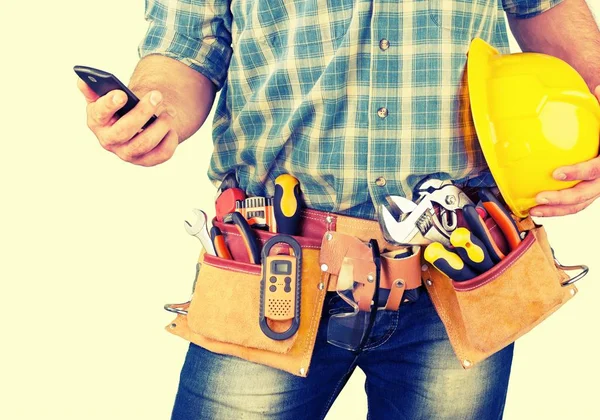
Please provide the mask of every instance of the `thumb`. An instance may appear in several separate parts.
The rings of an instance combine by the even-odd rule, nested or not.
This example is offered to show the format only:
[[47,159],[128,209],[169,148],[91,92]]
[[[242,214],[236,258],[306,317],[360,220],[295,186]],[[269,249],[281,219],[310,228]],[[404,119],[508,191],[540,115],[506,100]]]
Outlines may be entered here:
[[79,89],[83,94],[87,103],[91,103],[96,101],[99,97],[85,82],[78,77],[77,80],[77,86]]

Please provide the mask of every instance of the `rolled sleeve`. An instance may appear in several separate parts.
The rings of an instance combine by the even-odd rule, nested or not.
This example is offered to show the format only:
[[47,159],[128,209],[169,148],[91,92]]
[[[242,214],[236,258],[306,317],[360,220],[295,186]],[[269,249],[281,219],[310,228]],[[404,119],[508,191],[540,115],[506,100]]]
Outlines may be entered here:
[[221,89],[227,77],[227,72],[232,51],[231,44],[231,14],[228,0],[147,0],[145,18],[150,24],[146,34],[138,48],[140,58],[153,54],[158,54],[170,57],[182,62],[202,74],[214,83],[217,88]]
[[538,15],[550,9],[559,4],[565,0],[502,0],[503,7],[506,12],[519,18],[530,18]]

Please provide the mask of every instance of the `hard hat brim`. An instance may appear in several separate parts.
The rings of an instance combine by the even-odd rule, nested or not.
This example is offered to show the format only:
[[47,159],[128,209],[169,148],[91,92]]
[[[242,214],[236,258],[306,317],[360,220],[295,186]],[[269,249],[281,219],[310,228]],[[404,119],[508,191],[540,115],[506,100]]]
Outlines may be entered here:
[[467,79],[472,117],[479,143],[488,166],[501,193],[508,206],[518,217],[523,218],[527,216],[529,212],[523,212],[519,210],[507,192],[507,187],[503,181],[500,168],[494,150],[494,136],[492,132],[492,123],[490,119],[491,113],[489,107],[488,88],[487,84],[490,77],[491,67],[490,62],[494,57],[499,56],[500,52],[480,38],[475,38],[471,43],[468,53],[467,68]]

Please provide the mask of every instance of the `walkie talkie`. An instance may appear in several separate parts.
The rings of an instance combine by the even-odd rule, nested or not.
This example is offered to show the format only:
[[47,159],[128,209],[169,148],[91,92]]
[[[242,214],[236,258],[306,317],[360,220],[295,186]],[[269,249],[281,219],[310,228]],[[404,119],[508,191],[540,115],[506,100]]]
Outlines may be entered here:
[[[297,240],[288,235],[280,234],[266,241],[262,251],[262,269],[260,315],[259,321],[261,329],[265,335],[275,340],[283,340],[289,338],[298,331],[300,316],[301,279],[301,247]],[[286,331],[280,332],[273,331],[267,321],[292,321],[290,326]],[[271,250],[280,242],[289,246],[279,248],[289,250],[287,254],[275,253],[271,254]]]

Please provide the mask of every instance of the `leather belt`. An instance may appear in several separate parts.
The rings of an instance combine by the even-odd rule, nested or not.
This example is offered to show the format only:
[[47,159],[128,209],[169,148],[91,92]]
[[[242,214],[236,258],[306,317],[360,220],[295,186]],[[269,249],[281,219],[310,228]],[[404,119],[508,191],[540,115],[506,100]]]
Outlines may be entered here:
[[366,244],[371,239],[377,240],[381,251],[382,261],[380,281],[380,289],[390,290],[385,309],[397,310],[406,291],[417,289],[422,286],[420,248],[414,246],[412,255],[408,257],[399,259],[393,258],[398,254],[404,252],[407,248],[391,244],[384,239],[379,224],[376,220],[363,219],[305,208],[302,213],[299,229],[299,237],[321,239],[329,242],[321,248],[321,260],[328,262],[327,272],[334,274],[330,279],[327,290],[335,292],[342,259],[334,254],[330,256],[326,253],[346,253],[351,242],[345,239],[345,235],[351,236]]

